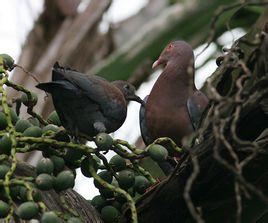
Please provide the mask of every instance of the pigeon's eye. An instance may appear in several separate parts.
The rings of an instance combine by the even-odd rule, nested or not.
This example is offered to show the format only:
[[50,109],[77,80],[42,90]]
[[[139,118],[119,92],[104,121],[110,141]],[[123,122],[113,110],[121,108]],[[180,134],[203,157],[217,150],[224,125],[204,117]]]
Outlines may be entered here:
[[130,87],[127,83],[125,86],[124,84],[124,88],[127,90],[131,89],[130,88]]
[[167,51],[169,51],[173,48],[173,44],[169,44],[167,48]]

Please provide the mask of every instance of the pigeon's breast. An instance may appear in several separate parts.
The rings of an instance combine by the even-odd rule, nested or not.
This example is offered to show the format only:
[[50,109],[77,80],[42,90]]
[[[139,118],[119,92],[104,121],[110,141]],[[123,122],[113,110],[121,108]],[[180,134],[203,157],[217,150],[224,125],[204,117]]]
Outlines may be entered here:
[[120,127],[121,127],[125,120],[127,115],[127,108],[126,101],[122,98],[114,97],[116,98],[111,98],[109,101],[109,103],[107,103],[103,112],[104,115],[106,119],[105,124],[106,128],[110,131],[108,132],[112,132],[116,130]]

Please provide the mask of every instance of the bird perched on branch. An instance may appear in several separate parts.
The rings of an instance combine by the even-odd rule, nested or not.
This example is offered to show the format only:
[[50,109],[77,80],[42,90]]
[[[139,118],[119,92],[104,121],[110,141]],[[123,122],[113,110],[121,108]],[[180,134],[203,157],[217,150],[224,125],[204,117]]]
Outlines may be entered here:
[[191,46],[185,42],[181,41],[176,41],[167,45],[157,60],[154,62],[152,67],[154,68],[160,65],[164,66],[163,72],[160,75],[153,87],[150,94],[146,98],[145,103],[141,105],[140,114],[140,125],[141,131],[145,144],[149,144],[159,137],[168,137],[174,140],[177,145],[181,146],[183,137],[193,133],[198,126],[202,113],[209,102],[207,98],[202,92],[197,90],[194,84],[194,55]]
[[101,132],[111,133],[118,129],[124,123],[127,113],[127,101],[130,100],[136,101],[141,103],[143,102],[139,97],[135,95],[135,90],[134,86],[125,81],[118,81],[110,82],[96,75],[89,75],[83,74],[71,69],[62,67],[56,62],[52,70],[52,81],[47,83],[39,83],[36,87],[45,91],[51,93],[54,106],[60,118],[62,125],[68,130],[76,134],[81,134],[92,137]]

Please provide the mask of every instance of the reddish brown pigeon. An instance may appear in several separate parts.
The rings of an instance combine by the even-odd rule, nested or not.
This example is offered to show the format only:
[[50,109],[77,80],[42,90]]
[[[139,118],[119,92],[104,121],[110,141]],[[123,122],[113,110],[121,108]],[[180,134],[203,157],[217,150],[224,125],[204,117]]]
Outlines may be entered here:
[[197,90],[194,84],[194,55],[191,46],[185,42],[181,41],[176,41],[167,45],[157,60],[153,63],[153,68],[163,64],[164,69],[154,85],[148,97],[145,102],[145,105],[141,105],[140,116],[140,125],[142,136],[146,144],[148,144],[160,137],[169,137],[175,141],[177,145],[181,146],[183,137],[193,133],[198,126],[202,113],[209,102],[207,98],[202,92]]

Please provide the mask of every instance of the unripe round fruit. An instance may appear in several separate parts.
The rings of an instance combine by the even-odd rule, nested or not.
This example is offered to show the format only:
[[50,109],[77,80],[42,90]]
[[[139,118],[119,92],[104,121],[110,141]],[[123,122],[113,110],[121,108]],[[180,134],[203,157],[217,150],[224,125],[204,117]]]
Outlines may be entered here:
[[1,138],[0,139],[0,154],[4,154],[9,155],[11,151],[12,146],[12,142],[10,138],[11,137],[9,137],[6,135],[5,135]]
[[88,177],[92,177],[90,173],[89,168],[92,166],[96,172],[98,168],[98,165],[96,161],[97,160],[91,159],[90,159],[87,157],[85,157],[81,163],[81,171],[84,176]]
[[115,208],[120,211],[121,210],[123,205],[119,202],[115,200],[116,201],[113,201],[111,205]]
[[98,209],[103,207],[104,206],[106,202],[105,198],[104,198],[100,195],[98,195],[94,197],[91,201],[91,205]]
[[[100,171],[102,172],[98,173],[98,176],[105,181],[109,183],[113,182],[112,181],[112,176],[110,172],[106,171]],[[99,189],[104,187],[98,182],[98,181],[94,179],[94,183],[95,187]]]
[[11,120],[13,125],[17,124],[16,123],[19,119],[19,118],[14,110],[10,108],[9,112],[10,111]]
[[43,134],[49,131],[56,132],[60,131],[59,130],[58,126],[57,126],[53,124],[49,124],[45,126],[44,127],[42,130]]
[[118,180],[117,178],[120,187],[126,190],[127,189],[133,186],[135,182],[135,175],[133,171],[131,170],[123,170],[118,173]]
[[59,117],[56,111],[54,111],[51,113],[50,114],[47,119],[48,122],[55,125],[60,126],[61,126],[61,122]]
[[52,176],[48,174],[43,173],[43,174],[38,175],[35,180],[35,182],[37,186],[38,189],[43,190],[49,190],[53,188],[53,180],[54,180]]
[[107,188],[106,188],[103,187],[99,189],[99,193],[106,199],[109,199],[114,197],[114,192],[111,190]]
[[63,170],[65,165],[65,162],[63,158],[53,155],[53,156],[50,157],[50,158],[54,165],[54,172],[57,173]]
[[35,217],[38,213],[38,206],[33,202],[25,202],[23,203],[18,207],[17,212],[16,210],[18,216],[22,219],[25,220],[29,220]]
[[41,137],[42,133],[42,131],[40,127],[36,126],[32,126],[28,128],[23,132],[24,137],[25,136],[32,137]]
[[43,213],[42,217],[41,218],[41,223],[60,223],[61,221],[59,217],[52,211],[48,212]]
[[32,126],[32,124],[27,120],[22,119],[18,120],[15,126],[15,130],[18,132],[22,133],[28,128]]
[[10,169],[7,165],[3,164],[1,165],[0,166],[0,179],[4,179],[6,174],[9,170]]
[[66,153],[63,158],[65,161],[66,165],[72,169],[74,168],[78,168],[80,166],[77,162],[79,159],[80,161],[83,155],[83,153],[84,152],[73,149],[67,148],[66,151]]
[[22,93],[21,98],[21,102],[26,106],[35,106],[37,104],[38,98],[36,93],[32,92],[30,92],[31,96],[31,100],[30,97],[29,99],[26,93]]
[[95,141],[95,143],[99,149],[103,150],[107,150],[112,146],[113,142],[113,138],[109,135],[105,133],[100,133],[96,136]]
[[0,57],[2,61],[4,69],[9,70],[7,71],[11,71],[14,67],[14,60],[10,55],[6,54],[0,54]]
[[118,210],[112,206],[108,205],[110,206],[106,206],[102,208],[101,213],[102,219],[103,219],[105,223],[113,223],[118,222],[119,214]]
[[37,164],[36,169],[37,174],[45,173],[49,174],[53,173],[54,169],[54,165],[51,159],[47,158],[43,158],[39,160]]
[[137,193],[141,194],[145,193],[147,188],[149,187],[150,183],[146,177],[142,176],[137,176],[136,175],[135,180],[134,188]]
[[113,169],[113,170],[117,172],[125,169],[126,167],[126,160],[120,156],[118,155],[113,156],[110,160],[109,163]]
[[26,120],[29,121],[32,125],[37,126],[39,127],[40,125],[40,123],[38,119],[33,117],[30,117]]
[[5,202],[1,200],[0,201],[0,218],[5,218],[8,214],[10,209],[9,205]]
[[[0,130],[2,130],[6,128],[7,126],[7,122],[6,115],[5,115],[3,110],[1,110],[0,115]],[[9,107],[8,109],[9,115],[10,115],[12,124],[15,125],[16,123],[19,119],[18,115],[16,113],[13,109]]]
[[5,114],[2,112],[0,112],[0,130],[2,130],[6,129],[7,125],[7,122]]
[[25,201],[27,201],[27,192],[28,192],[27,188],[23,186],[19,186],[19,194],[20,200]]
[[158,144],[152,144],[148,149],[149,154],[152,159],[157,162],[160,162],[166,160],[168,155],[168,152],[166,148]]
[[55,179],[54,184],[54,188],[59,191],[65,190],[73,187],[75,182],[75,178],[74,174],[70,171],[69,170],[65,170],[65,171],[60,172]]

